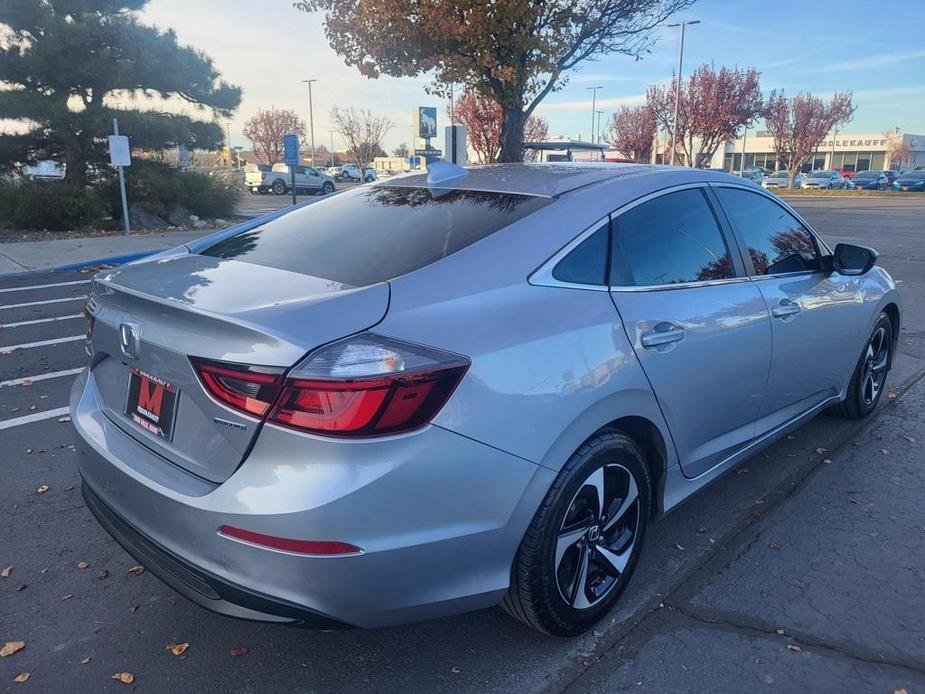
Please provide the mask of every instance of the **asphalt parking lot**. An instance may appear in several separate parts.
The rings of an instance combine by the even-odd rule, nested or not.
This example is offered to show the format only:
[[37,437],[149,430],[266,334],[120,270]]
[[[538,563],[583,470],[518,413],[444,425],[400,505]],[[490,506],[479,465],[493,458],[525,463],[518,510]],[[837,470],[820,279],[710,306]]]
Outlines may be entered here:
[[[23,640],[26,648],[0,661],[0,691],[120,691],[127,686],[110,678],[117,672],[131,672],[138,691],[384,691],[717,691],[925,691],[925,470],[921,450],[925,435],[925,239],[925,196],[920,199],[833,197],[789,200],[827,239],[872,245],[882,251],[881,262],[899,281],[905,304],[904,332],[885,398],[874,416],[860,425],[824,414],[671,513],[652,528],[640,566],[617,611],[599,629],[571,641],[535,635],[497,609],[393,629],[323,633],[237,621],[206,612],[173,593],[150,574],[129,572],[136,563],[95,523],[80,498],[73,433],[66,412],[68,387],[84,361],[82,303],[89,274],[49,273],[0,279],[0,568],[13,567],[0,581],[0,642]],[[177,642],[190,644],[180,657],[166,649]],[[25,684],[12,683],[19,672],[31,673]]]

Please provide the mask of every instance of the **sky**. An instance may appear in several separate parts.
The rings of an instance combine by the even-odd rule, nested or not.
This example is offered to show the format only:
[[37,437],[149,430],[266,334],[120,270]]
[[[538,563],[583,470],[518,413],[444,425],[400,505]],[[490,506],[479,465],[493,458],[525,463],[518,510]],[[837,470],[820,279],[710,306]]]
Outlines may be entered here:
[[[683,75],[704,63],[759,69],[763,92],[783,88],[789,93],[808,91],[823,97],[844,89],[853,91],[857,110],[851,123],[843,128],[844,133],[879,133],[896,128],[925,135],[925,0],[844,1],[835,4],[792,0],[701,0],[669,21],[698,20],[702,23],[686,29]],[[244,121],[262,107],[294,108],[308,122],[308,92],[301,80],[313,77],[313,106],[316,143],[331,147],[330,111],[333,106],[367,108],[387,116],[396,124],[384,141],[387,151],[410,141],[412,110],[417,106],[437,106],[440,131],[446,123],[446,102],[425,93],[431,77],[367,79],[345,63],[329,46],[323,34],[323,15],[297,12],[289,0],[151,0],[141,17],[142,21],[175,30],[181,43],[190,44],[210,55],[224,79],[243,88],[242,105],[228,124],[232,145],[251,146],[241,133]],[[643,103],[647,85],[670,81],[678,62],[679,29],[663,27],[652,50],[639,61],[620,55],[603,56],[571,73],[566,87],[544,99],[537,112],[549,121],[549,134],[588,139],[592,124],[591,86],[599,86],[596,106],[605,121],[619,105]],[[344,148],[335,134],[334,147]]]

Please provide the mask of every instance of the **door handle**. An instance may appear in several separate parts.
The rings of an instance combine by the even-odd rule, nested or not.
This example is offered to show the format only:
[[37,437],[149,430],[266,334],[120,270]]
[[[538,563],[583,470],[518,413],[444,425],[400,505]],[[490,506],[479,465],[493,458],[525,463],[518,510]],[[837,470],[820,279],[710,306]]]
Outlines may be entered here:
[[788,299],[782,299],[777,305],[772,308],[771,312],[774,317],[784,319],[791,317],[797,314],[802,310],[799,304]]
[[685,331],[681,328],[672,325],[667,323],[660,323],[652,331],[645,333],[641,336],[641,342],[643,347],[649,349],[655,348],[672,343],[680,341],[685,337]]

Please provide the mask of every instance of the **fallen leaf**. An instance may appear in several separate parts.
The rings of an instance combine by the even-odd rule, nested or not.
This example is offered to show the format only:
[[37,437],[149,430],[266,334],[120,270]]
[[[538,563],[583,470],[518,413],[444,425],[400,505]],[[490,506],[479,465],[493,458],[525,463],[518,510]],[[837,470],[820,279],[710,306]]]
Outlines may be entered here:
[[754,503],[758,505],[764,504],[764,500],[759,498],[754,500]]
[[737,474],[741,475],[742,474],[747,474],[750,470],[746,467],[741,467],[737,469]]
[[188,641],[183,643],[177,643],[169,644],[167,648],[173,655],[178,656],[183,655],[189,647]]
[[81,664],[85,664],[84,665],[88,664],[92,661],[92,657],[91,656],[87,656],[81,660]]
[[63,601],[70,599],[74,597],[73,594],[66,594],[60,599]]
[[907,694],[907,690],[904,688],[900,689],[896,689],[893,694]]
[[134,565],[128,570],[128,574],[129,573],[136,576],[142,574],[144,571],[144,567],[141,565]]
[[69,422],[71,421],[71,417],[69,415],[65,415],[61,417],[56,421],[63,423]]
[[37,408],[37,406],[33,404],[34,405],[30,405],[28,408],[29,411],[35,411]]
[[888,455],[890,451],[888,450],[890,449],[883,448],[881,449],[880,450],[881,454],[886,455]]
[[457,665],[455,665],[451,668],[451,672],[455,674],[459,674],[461,672],[461,668]]
[[819,447],[815,449],[816,454],[822,456],[820,455],[824,455],[827,451],[826,448]]
[[775,633],[779,635],[784,635],[785,633],[786,632],[782,629],[777,629],[776,628]]
[[798,652],[802,650],[799,646],[792,644],[787,644],[787,649]]
[[17,592],[24,590],[26,587],[27,589],[28,584],[20,584],[16,589]]
[[897,398],[897,394],[894,392],[892,392],[888,394],[888,398],[891,400],[893,400]]
[[21,385],[25,387],[31,387],[33,383],[31,379],[27,378],[26,378],[21,381]]
[[135,606],[130,607],[130,612],[133,613],[137,611],[138,610],[138,606],[137,605]]
[[107,569],[101,569],[98,574],[98,579],[103,580],[109,577],[110,573]]
[[6,578],[10,577],[14,568],[14,565],[8,565],[3,568],[0,572],[0,577]]
[[15,676],[13,681],[17,683],[22,683],[26,682],[29,678],[31,673],[27,672],[22,672]]
[[238,647],[236,648],[232,648],[229,652],[230,656],[237,657],[244,656],[248,654],[248,649],[244,647]]
[[796,438],[797,437],[791,434],[789,435],[787,435],[787,439],[790,440],[795,440]]
[[133,684],[135,679],[134,676],[131,672],[119,672],[112,675],[112,679],[117,680],[123,683],[128,684]]
[[677,543],[675,543],[676,548],[681,551],[684,551],[685,549],[683,546]]
[[903,438],[909,442],[912,443],[916,442],[916,441],[915,437],[908,435],[904,435]]
[[76,568],[83,570],[89,568],[90,564],[85,561],[81,561],[76,564]]
[[14,654],[26,647],[26,641],[7,641],[0,650],[0,657],[6,657]]
[[773,550],[779,550],[782,546],[776,543],[772,542],[770,544],[769,542],[769,547]]
[[822,462],[825,464],[831,464],[832,462],[832,460],[830,459],[824,459]]
[[715,538],[709,538],[709,543],[711,544],[715,544],[716,542]]
[[48,491],[49,487],[48,486],[44,484],[40,486],[35,490],[37,494],[41,495]]

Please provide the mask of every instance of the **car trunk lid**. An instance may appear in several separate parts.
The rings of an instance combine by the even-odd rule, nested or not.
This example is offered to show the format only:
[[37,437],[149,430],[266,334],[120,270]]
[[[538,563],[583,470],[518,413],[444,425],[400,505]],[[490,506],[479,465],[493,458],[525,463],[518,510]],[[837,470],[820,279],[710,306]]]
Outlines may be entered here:
[[[90,302],[94,318],[91,368],[100,393],[100,408],[123,430],[176,465],[215,483],[227,480],[247,454],[262,421],[217,403],[203,388],[189,357],[261,367],[291,367],[313,348],[373,326],[381,320],[387,309],[390,291],[387,282],[359,288],[290,271],[222,258],[193,255],[118,268],[95,277]],[[141,377],[152,379],[140,387],[151,389],[159,381],[176,390],[172,423],[164,421],[167,437],[141,426],[128,410],[129,401],[137,405]]]

